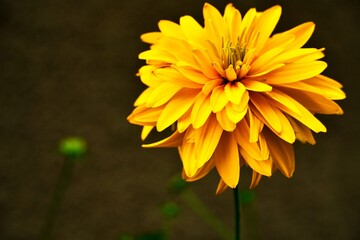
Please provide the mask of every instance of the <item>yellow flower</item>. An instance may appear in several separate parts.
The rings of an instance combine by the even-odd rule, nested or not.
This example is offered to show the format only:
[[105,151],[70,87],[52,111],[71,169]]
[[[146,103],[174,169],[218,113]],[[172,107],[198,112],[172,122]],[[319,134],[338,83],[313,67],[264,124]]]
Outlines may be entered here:
[[158,24],[160,31],[143,34],[140,38],[145,42],[151,44],[150,50],[141,53],[138,58],[146,60],[147,65],[140,68],[138,75],[143,83],[148,87],[135,102],[135,109],[128,118],[131,123],[143,126],[142,139],[144,140],[155,126],[157,131],[162,131],[171,126],[175,129],[171,136],[156,143],[142,145],[146,147],[177,147],[183,164],[183,177],[188,181],[194,181],[203,177],[215,167],[221,178],[218,186],[217,193],[224,191],[228,187],[235,188],[238,184],[241,166],[249,166],[252,170],[251,188],[255,187],[263,176],[271,176],[274,171],[278,169],[287,177],[292,177],[295,167],[293,145],[295,140],[316,144],[311,131],[317,132],[326,132],[326,128],[314,115],[315,113],[326,114],[343,114],[342,110],[333,100],[345,99],[341,84],[321,74],[327,65],[322,59],[324,49],[302,48],[314,31],[314,23],[308,22],[281,33],[271,35],[281,15],[281,6],[275,6],[263,12],[251,9],[242,17],[239,11],[231,4],[227,5],[223,15],[211,5],[207,3],[203,6],[204,28],[190,16],[181,16],[179,24],[162,19]]

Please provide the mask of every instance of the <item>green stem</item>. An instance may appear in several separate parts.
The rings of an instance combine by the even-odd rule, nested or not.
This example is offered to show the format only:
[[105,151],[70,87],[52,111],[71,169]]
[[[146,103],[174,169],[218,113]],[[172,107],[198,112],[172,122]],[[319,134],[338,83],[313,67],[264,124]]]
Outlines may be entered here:
[[182,192],[181,196],[184,202],[200,217],[223,239],[227,240],[231,239],[231,234],[230,232],[223,224],[207,207],[198,197],[194,192],[188,189]]
[[69,184],[73,171],[75,163],[75,159],[65,159],[53,194],[50,202],[44,224],[41,230],[39,238],[40,240],[44,240],[51,239],[51,236],[55,220],[57,216],[59,208],[61,204],[66,190]]
[[171,219],[165,219],[163,223],[162,230],[163,230],[164,238],[165,239],[171,239],[171,235],[172,225],[173,220]]
[[241,217],[240,200],[239,191],[237,187],[233,189],[234,195],[234,211],[235,219],[234,232],[235,240],[240,240],[241,238]]

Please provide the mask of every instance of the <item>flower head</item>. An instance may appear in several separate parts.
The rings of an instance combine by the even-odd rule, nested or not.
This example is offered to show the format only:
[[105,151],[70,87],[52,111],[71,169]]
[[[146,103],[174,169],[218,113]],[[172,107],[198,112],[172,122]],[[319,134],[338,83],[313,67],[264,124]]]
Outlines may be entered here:
[[275,6],[263,12],[251,9],[242,17],[239,11],[231,4],[227,5],[223,16],[216,8],[206,3],[203,8],[204,27],[190,16],[181,16],[179,24],[164,19],[158,23],[160,31],[143,34],[140,38],[145,42],[151,44],[150,50],[141,53],[138,58],[146,60],[147,65],[141,67],[138,74],[144,84],[148,87],[135,102],[136,107],[128,119],[131,123],[143,126],[142,139],[146,137],[153,128],[160,132],[173,125],[175,130],[172,135],[156,143],[143,145],[145,147],[177,147],[183,164],[183,177],[188,181],[194,181],[203,177],[215,167],[221,178],[217,190],[218,194],[228,187],[235,188],[239,182],[241,166],[249,166],[253,172],[250,188],[256,187],[262,176],[270,176],[278,168],[286,177],[292,177],[295,167],[293,145],[295,139],[315,145],[312,132],[326,132],[326,128],[314,115],[315,113],[326,114],[343,114],[342,110],[333,100],[345,99],[345,95],[339,83],[321,74],[327,65],[322,59],[324,49],[302,48],[314,31],[314,23],[308,22],[281,33],[271,35],[281,15],[281,6]]

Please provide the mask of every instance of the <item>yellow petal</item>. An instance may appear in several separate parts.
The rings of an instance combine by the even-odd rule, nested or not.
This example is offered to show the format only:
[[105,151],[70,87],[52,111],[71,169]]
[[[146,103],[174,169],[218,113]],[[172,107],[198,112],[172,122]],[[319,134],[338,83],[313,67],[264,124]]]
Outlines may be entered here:
[[156,45],[151,46],[152,49],[154,49],[162,51],[170,51],[173,56],[180,61],[185,61],[189,64],[194,66],[195,62],[192,56],[192,46],[186,40],[182,39],[165,37],[159,40],[156,44]]
[[139,96],[136,100],[134,104],[135,108],[136,107],[140,105],[144,105],[146,102],[149,96],[154,89],[155,88],[148,87],[150,88],[145,89]]
[[198,67],[202,72],[204,75],[211,79],[215,79],[220,77],[218,72],[216,70],[212,64],[212,60],[209,57],[205,52],[198,49],[194,50],[193,51],[193,56],[196,62]]
[[[198,166],[196,160],[194,148],[195,148],[195,143],[191,142],[189,142],[185,139],[184,138],[183,144],[178,148],[179,152],[183,165],[184,171],[186,176],[191,177],[193,177],[201,166]],[[189,131],[188,129],[187,133]]]
[[259,117],[263,117],[269,125],[271,127],[277,132],[281,132],[282,127],[281,122],[278,116],[275,111],[273,106],[269,104],[268,100],[260,94],[256,93],[252,93],[250,96],[251,101],[254,105],[256,109],[251,109],[254,110],[258,110],[258,114],[255,114]]
[[[251,66],[251,64],[253,60],[255,57],[255,48],[249,48],[251,49],[247,49],[247,51],[244,57],[243,62],[245,66],[248,65],[246,66]],[[250,67],[249,68],[246,72],[247,73],[249,71]],[[244,76],[239,76],[239,78],[241,78]],[[242,68],[244,67],[243,65]]]
[[307,48],[302,48],[298,49],[294,49],[286,51],[271,60],[274,62],[279,62],[286,63],[297,62],[299,63],[304,62],[308,62],[317,60],[323,57],[325,55],[321,52],[325,49]]
[[250,100],[249,93],[250,92],[246,91],[245,92],[243,95],[239,104],[237,104],[230,102],[231,105],[234,110],[238,112],[242,112],[248,108],[249,98]]
[[238,124],[236,130],[235,128],[234,135],[235,137],[237,142],[243,150],[247,152],[250,156],[256,160],[268,160],[269,158],[269,152],[266,144],[267,143],[262,140],[261,145],[257,143],[251,142],[249,142],[249,132],[250,130],[248,125],[246,121],[244,120]]
[[156,125],[158,132],[162,131],[168,127],[181,117],[193,104],[196,96],[199,92],[197,90],[187,89],[182,89],[184,90],[179,91],[169,102],[165,107],[158,120]]
[[252,113],[251,109],[249,109],[248,114],[248,118],[250,130],[250,133],[249,142],[257,142],[259,138],[259,135],[262,130],[264,123],[260,121],[258,117],[257,117]]
[[230,83],[226,84],[225,88],[224,88],[226,96],[227,96],[228,100],[236,104],[238,104],[240,103],[244,93],[245,93],[246,90],[243,84],[239,82],[234,82],[236,83]]
[[164,139],[154,143],[148,144],[143,144],[142,147],[146,148],[163,147],[177,147],[181,145],[183,141],[184,134],[182,134],[177,131],[175,131],[172,135]]
[[250,189],[252,189],[256,187],[260,181],[262,176],[262,175],[253,170],[251,183],[250,185]]
[[270,84],[279,85],[291,83],[310,78],[315,76],[321,73],[327,66],[326,62],[320,61],[312,61],[314,62],[298,63],[292,63],[285,66],[281,68],[271,72],[266,76],[263,77],[266,78],[266,83]]
[[232,103],[228,103],[225,108],[227,116],[229,119],[231,121],[236,124],[237,123],[241,120],[242,120],[245,115],[246,115],[247,111],[247,105],[240,111],[238,111],[234,108]]
[[224,90],[224,86],[218,86],[213,89],[210,99],[210,102],[212,109],[214,113],[221,111],[226,105],[228,102],[228,98],[227,98]]
[[182,89],[183,88],[170,83],[165,82],[155,88],[149,95],[147,101],[147,107],[158,107],[164,104],[170,100],[174,95]]
[[269,62],[273,61],[274,58],[284,51],[284,48],[279,47],[275,47],[262,54],[255,60],[251,63],[251,69],[249,72],[250,76],[251,75],[255,74],[261,71],[263,71],[264,67],[269,65]]
[[200,168],[199,168],[195,174],[191,177],[186,176],[186,172],[185,175],[185,180],[189,182],[197,181],[205,176],[214,168],[215,164],[213,158],[207,162]]
[[198,88],[198,89],[202,88],[202,84],[196,83],[198,82],[193,81],[193,79],[189,79],[185,77],[176,69],[167,67],[168,68],[160,68],[155,70],[153,75],[157,78],[162,80],[162,82],[166,82],[172,84],[177,86],[175,87],[190,88]]
[[307,109],[311,112],[315,113],[326,114],[336,114],[340,115],[343,114],[343,111],[339,105],[321,94],[309,92],[300,91],[289,89],[285,91],[288,94]]
[[225,71],[226,77],[228,81],[232,81],[237,79],[237,76],[232,64],[230,64],[228,68]]
[[127,120],[131,123],[144,126],[154,126],[156,123],[164,108],[164,107],[153,108],[149,108],[143,105],[139,105],[141,106],[136,107],[132,113],[128,116]]
[[192,107],[191,120],[192,124],[195,129],[199,128],[204,125],[204,124],[208,118],[212,110],[210,103],[210,97],[200,92],[195,101],[193,108]]
[[341,84],[332,79],[329,78],[321,75],[319,75],[312,78],[302,81],[294,83],[284,85],[285,88],[289,88],[294,89],[301,91],[310,92],[323,95],[330,99],[337,100],[341,100],[345,98],[347,98],[346,97],[345,93],[341,90]]
[[240,35],[240,31],[241,21],[242,21],[240,12],[231,4],[228,4],[225,9],[224,16],[224,18],[226,22],[229,27],[229,36],[231,37],[231,41],[234,45],[237,42],[238,38]]
[[216,119],[212,114],[208,119],[206,123],[197,131],[198,135],[196,143],[195,142],[196,148],[195,150],[197,155],[198,166],[202,166],[204,163],[208,161],[213,154],[217,146],[221,136],[223,132],[223,130],[219,124],[217,123]]
[[240,151],[241,154],[244,158],[247,164],[255,171],[263,175],[267,176],[271,176],[272,174],[272,163],[270,159],[269,160],[265,160],[259,161],[251,157],[245,150],[241,148]]
[[223,110],[216,113],[216,118],[221,127],[226,131],[231,132],[236,128],[236,124],[229,119],[226,112],[226,109],[223,109]]
[[285,115],[276,107],[273,107],[273,111],[274,113],[277,117],[281,126],[281,127],[280,131],[274,128],[274,126],[266,119],[264,117],[261,113],[259,113],[257,109],[253,109],[254,112],[262,122],[266,124],[275,134],[284,140],[292,144],[295,140],[295,135],[294,131]]
[[146,33],[141,35],[141,40],[146,43],[153,44],[157,42],[162,36],[163,38],[163,34],[159,32],[149,32],[151,33]]
[[185,131],[190,125],[191,123],[191,114],[192,110],[190,107],[185,114],[178,119],[177,124],[177,130],[181,133]]
[[294,49],[301,48],[309,39],[314,31],[315,28],[315,24],[312,22],[306,22],[308,23],[304,23],[285,32],[291,34],[295,36],[295,40],[290,44],[286,47],[289,49]]
[[257,80],[262,81],[266,80],[266,76],[263,76],[275,70],[280,69],[286,65],[283,63],[276,63],[262,68],[261,71],[257,72],[252,73],[254,74],[249,74],[246,76],[247,78]]
[[222,136],[214,154],[215,165],[222,179],[229,187],[234,188],[237,186],[239,180],[240,174],[240,162],[238,148],[237,143],[232,133],[228,133],[224,132]]
[[240,82],[245,86],[245,87],[248,91],[249,90],[257,92],[268,92],[272,90],[272,87],[269,85],[265,83],[257,81],[258,80],[256,80],[245,79]]
[[221,179],[220,180],[217,187],[216,194],[217,195],[219,195],[223,193],[227,188],[228,187],[226,183]]
[[187,67],[180,67],[174,66],[175,69],[187,79],[199,84],[203,85],[204,84],[208,81],[210,79],[201,72],[195,69]]
[[202,92],[206,95],[210,94],[213,90],[215,88],[219,86],[223,83],[223,79],[219,78],[216,79],[208,81],[204,86],[203,85]]
[[141,133],[141,139],[144,140],[145,140],[148,135],[149,135],[151,131],[154,127],[155,126],[144,126]]
[[257,13],[255,8],[252,8],[248,10],[243,19],[239,30],[241,35],[240,35],[239,39],[243,40],[242,44],[248,42],[250,34],[247,33],[252,29],[253,25],[254,19],[256,19]]
[[289,96],[288,97],[288,101],[291,102],[291,105],[296,107],[298,111],[298,112],[293,111],[293,107],[289,107],[290,105],[285,105],[281,103],[274,101],[273,102],[269,97],[269,101],[272,101],[272,103],[282,111],[288,114],[296,119],[311,129],[316,132],[326,132],[326,127],[316,118],[315,118],[311,112],[299,103]]
[[180,18],[180,26],[183,33],[187,40],[192,41],[199,44],[203,44],[204,43],[206,39],[204,30],[201,26],[193,17],[189,16],[184,16]]
[[158,22],[158,25],[160,30],[164,35],[175,38],[183,38],[184,36],[182,31],[180,25],[177,24],[171,21],[166,20],[162,20]]
[[288,119],[293,128],[296,135],[296,138],[300,141],[304,143],[307,143],[305,142],[312,144],[313,146],[316,142],[310,129],[296,120],[289,116],[288,115]]
[[342,84],[326,76],[322,75],[320,75],[316,76],[313,80],[312,78],[312,82],[313,84],[315,79],[316,80],[316,84],[315,82],[316,86],[317,84],[322,85],[326,85],[336,88],[341,88],[343,87]]
[[260,55],[261,55],[274,48],[280,48],[287,49],[285,48],[295,40],[295,36],[293,34],[287,33],[277,33],[279,34],[275,34],[270,38],[268,40],[265,44],[262,50],[257,54]]
[[222,66],[219,62],[212,62],[212,64],[214,68],[219,74],[221,77],[225,79],[226,77],[225,71]]
[[270,100],[274,105],[275,106],[280,106],[280,105],[273,102],[273,100],[274,100],[282,105],[286,106],[298,114],[301,115],[301,111],[296,107],[298,106],[294,104],[292,99],[286,94],[281,91],[277,90],[278,89],[273,89],[273,91],[271,92],[266,93],[266,94],[269,98],[269,102]]
[[277,5],[263,12],[256,21],[255,24],[254,28],[252,31],[252,36],[250,40],[249,41],[249,47],[256,47],[256,52],[259,52],[262,48],[265,43],[268,39],[273,31],[276,25],[279,20],[281,13],[281,7]]
[[205,3],[203,9],[203,13],[205,24],[206,31],[208,35],[209,39],[211,39],[218,48],[220,49],[221,39],[223,39],[226,35],[226,29],[227,29],[223,18],[219,11],[209,3]]
[[150,87],[155,87],[162,83],[163,81],[155,76],[154,73],[154,72],[157,68],[155,66],[149,65],[145,65],[140,68],[138,74],[136,75],[140,76],[141,81],[146,85]]
[[275,108],[274,109],[275,111],[280,120],[282,127],[281,131],[279,132],[273,131],[276,135],[285,141],[291,144],[295,142],[296,139],[294,130],[291,125],[288,119],[287,118],[279,109]]
[[293,174],[295,169],[295,163],[294,152],[292,144],[290,144],[284,141],[272,134],[268,132],[265,132],[267,141],[268,142],[268,146],[272,160],[276,167],[286,176],[290,178]]
[[154,60],[169,63],[174,63],[177,61],[175,57],[173,55],[166,51],[156,50],[148,50],[139,54],[139,59],[148,60]]

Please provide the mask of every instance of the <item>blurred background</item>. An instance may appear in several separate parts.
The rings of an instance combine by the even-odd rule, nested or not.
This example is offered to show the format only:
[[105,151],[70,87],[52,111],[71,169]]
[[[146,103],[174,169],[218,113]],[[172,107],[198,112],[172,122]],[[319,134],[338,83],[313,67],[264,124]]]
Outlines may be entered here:
[[[127,123],[126,118],[133,108],[132,104],[144,87],[135,75],[144,62],[137,59],[137,55],[149,47],[138,39],[143,32],[157,31],[157,22],[162,19],[177,21],[182,15],[192,15],[202,24],[202,0],[136,0],[132,1],[114,0],[42,0],[24,1],[0,0],[0,235],[0,239],[37,239],[64,159],[58,152],[58,143],[63,137],[78,136],[86,139],[89,150],[83,161],[76,164],[71,182],[65,194],[53,232],[53,239],[64,240],[120,239],[123,234],[138,235],[144,232],[152,232],[161,228],[163,219],[158,206],[172,198],[167,191],[168,180],[181,170],[181,164],[176,149],[142,149],[140,137],[141,128]],[[360,236],[360,211],[359,96],[359,0],[294,0],[290,1],[258,0],[234,0],[234,5],[243,13],[251,7],[262,10],[279,3],[283,8],[283,14],[276,31],[282,31],[307,21],[316,22],[316,31],[307,46],[325,48],[326,60],[329,66],[324,73],[343,84],[348,99],[339,102],[346,114],[342,116],[318,116],[328,128],[328,133],[316,135],[317,144],[313,146],[295,143],[296,169],[293,179],[288,180],[278,172],[269,179],[264,177],[254,192],[255,198],[251,205],[254,228],[253,239],[355,239]],[[190,185],[192,189],[227,226],[233,227],[233,210],[232,191],[227,190],[221,197],[214,195],[219,177],[213,172],[204,179]],[[181,213],[174,223],[171,239],[219,239],[215,232],[179,199]],[[242,171],[241,188],[246,189],[250,181],[249,171],[245,167]],[[208,0],[222,12],[228,1]],[[243,219],[245,228],[250,217],[245,215]],[[243,234],[250,240],[248,227]]]

